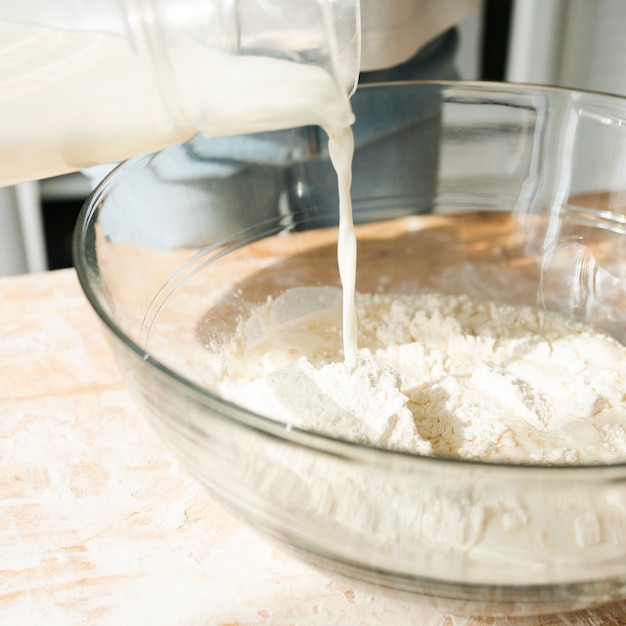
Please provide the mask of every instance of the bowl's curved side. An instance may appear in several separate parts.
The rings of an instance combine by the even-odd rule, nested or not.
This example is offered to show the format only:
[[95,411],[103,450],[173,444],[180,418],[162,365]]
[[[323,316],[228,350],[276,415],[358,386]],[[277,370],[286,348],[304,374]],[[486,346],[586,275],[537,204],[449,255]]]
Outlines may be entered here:
[[[162,438],[193,475],[248,524],[314,564],[361,581],[472,612],[522,614],[555,612],[624,598],[626,573],[626,501],[623,467],[524,467],[424,458],[364,447],[294,430],[223,401],[204,386],[202,362],[209,346],[224,336],[249,305],[291,284],[338,284],[332,243],[334,207],[322,207],[307,190],[316,185],[316,166],[229,159],[200,141],[127,163],[111,175],[89,199],[79,219],[74,241],[76,268],[85,293],[102,321],[129,389]],[[621,99],[522,86],[429,84],[390,87],[406,91],[396,103],[404,112],[415,97],[439,104],[429,132],[402,130],[393,140],[367,145],[368,162],[391,151],[403,158],[402,179],[430,181],[419,192],[374,199],[366,194],[356,204],[363,227],[359,289],[415,290],[434,289],[558,309],[599,325],[621,339],[626,328],[623,284],[626,174],[618,166],[626,157],[626,106]],[[438,142],[430,158],[416,158],[415,136]],[[301,147],[302,133],[295,130],[279,139]],[[372,177],[389,177],[389,168],[367,166]]]

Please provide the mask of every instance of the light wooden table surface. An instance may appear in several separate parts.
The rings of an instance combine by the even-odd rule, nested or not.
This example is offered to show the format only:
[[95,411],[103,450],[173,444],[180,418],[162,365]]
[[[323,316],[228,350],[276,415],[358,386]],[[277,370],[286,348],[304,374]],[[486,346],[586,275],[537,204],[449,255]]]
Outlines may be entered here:
[[0,625],[7,626],[96,624],[168,626],[301,625],[354,624],[468,626],[493,624],[540,625],[577,625],[626,624],[626,604],[586,612],[546,618],[504,619],[453,616],[359,590],[281,555],[225,513],[171,458],[133,406],[111,357],[97,321],[81,291],[73,269],[0,280]]

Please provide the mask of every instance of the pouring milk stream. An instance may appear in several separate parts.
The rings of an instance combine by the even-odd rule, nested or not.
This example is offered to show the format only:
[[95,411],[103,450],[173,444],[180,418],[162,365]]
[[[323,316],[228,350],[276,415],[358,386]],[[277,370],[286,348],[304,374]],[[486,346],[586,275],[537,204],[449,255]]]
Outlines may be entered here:
[[[274,0],[271,16],[285,12],[286,34],[269,33],[268,54],[255,51],[255,38],[263,39],[268,33],[256,31],[275,27],[274,23],[250,27],[251,16],[236,15],[238,36],[241,41],[245,27],[253,31],[249,53],[234,54],[209,43],[215,32],[202,33],[209,45],[193,34],[189,14],[184,26],[165,36],[160,32],[178,18],[168,12],[154,29],[150,12],[162,8],[198,8],[201,3],[156,4],[143,0],[125,3],[121,34],[85,28],[82,20],[98,22],[100,5],[75,19],[62,1],[43,7],[51,10],[29,15],[35,5],[9,7],[11,14],[0,14],[0,79],[4,87],[0,102],[0,136],[5,157],[0,164],[0,186],[61,174],[98,164],[113,162],[187,141],[200,131],[208,137],[229,136],[311,125],[322,126],[329,136],[331,157],[338,174],[340,207],[339,263],[344,295],[344,345],[346,359],[356,353],[356,318],[354,307],[356,249],[350,198],[353,118],[345,75],[355,81],[358,63],[358,2],[352,0]],[[273,35],[279,48],[310,49],[327,60],[314,65],[271,56]],[[226,4],[216,0],[205,5],[217,13],[218,43],[227,38]],[[352,52],[341,61],[336,29],[345,28],[347,14]],[[317,19],[304,30],[291,16],[293,11],[308,11]],[[253,1],[240,10],[257,13],[265,7]],[[109,8],[105,7],[105,18],[114,21]]]

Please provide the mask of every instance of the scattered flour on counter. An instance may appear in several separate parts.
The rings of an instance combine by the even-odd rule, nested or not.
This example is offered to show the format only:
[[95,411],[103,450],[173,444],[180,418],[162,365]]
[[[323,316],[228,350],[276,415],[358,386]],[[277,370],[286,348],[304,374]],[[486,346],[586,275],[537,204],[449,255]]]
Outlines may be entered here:
[[359,327],[357,358],[344,361],[341,338],[341,290],[332,287],[294,288],[256,308],[241,324],[234,338],[214,356],[209,383],[218,393],[248,408],[296,427],[371,445],[416,453],[488,460],[548,463],[604,462],[626,458],[626,402],[625,398],[626,348],[607,335],[562,315],[537,309],[434,293],[414,295],[356,294],[356,305]]

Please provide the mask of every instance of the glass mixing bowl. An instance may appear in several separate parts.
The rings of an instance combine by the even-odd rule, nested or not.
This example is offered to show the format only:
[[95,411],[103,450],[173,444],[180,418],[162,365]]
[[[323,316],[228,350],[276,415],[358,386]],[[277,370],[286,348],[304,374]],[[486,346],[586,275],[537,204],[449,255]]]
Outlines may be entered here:
[[[336,180],[327,159],[325,139],[318,130],[308,128],[223,139],[200,139],[122,164],[92,193],[79,218],[74,241],[75,263],[83,289],[103,323],[123,376],[138,405],[186,468],[243,521],[303,560],[356,581],[453,611],[512,615],[552,613],[626,598],[626,464],[573,466],[517,465],[420,456],[375,448],[289,427],[218,397],[206,384],[206,363],[252,306],[293,287],[338,286]],[[359,248],[357,290],[367,292],[441,292],[557,310],[594,324],[623,342],[626,329],[626,100],[606,95],[506,84],[416,83],[365,86],[354,96],[356,147],[353,193]]]

